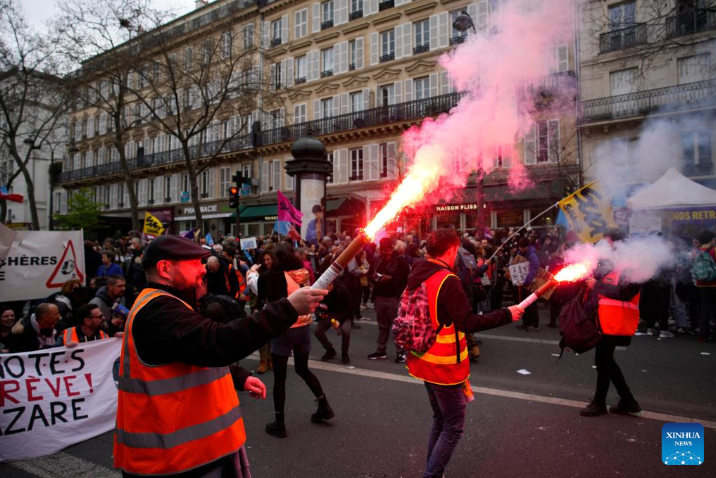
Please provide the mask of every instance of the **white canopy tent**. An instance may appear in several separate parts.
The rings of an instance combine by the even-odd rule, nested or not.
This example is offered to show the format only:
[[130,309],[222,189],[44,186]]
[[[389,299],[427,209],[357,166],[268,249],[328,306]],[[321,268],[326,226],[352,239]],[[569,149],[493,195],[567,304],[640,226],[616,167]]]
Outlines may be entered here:
[[716,205],[716,191],[689,179],[672,167],[660,178],[651,185],[646,187],[627,200],[628,207],[633,210],[652,209],[662,209],[692,207],[703,207]]

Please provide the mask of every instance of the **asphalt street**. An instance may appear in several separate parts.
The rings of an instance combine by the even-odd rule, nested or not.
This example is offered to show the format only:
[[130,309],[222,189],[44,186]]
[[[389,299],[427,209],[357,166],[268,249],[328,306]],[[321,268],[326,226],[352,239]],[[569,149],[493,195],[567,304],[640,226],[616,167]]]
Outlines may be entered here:
[[[445,474],[450,477],[504,477],[525,476],[546,477],[665,476],[716,477],[716,344],[699,344],[690,336],[662,340],[647,336],[635,336],[631,347],[616,351],[616,359],[644,411],[641,416],[627,417],[612,415],[586,419],[577,413],[593,395],[596,376],[593,351],[580,356],[567,353],[558,361],[558,331],[544,327],[530,334],[511,325],[480,333],[482,357],[471,365],[476,400],[468,405],[466,431]],[[280,440],[264,433],[264,425],[273,419],[270,372],[261,376],[270,391],[265,402],[240,394],[248,437],[247,446],[254,477],[421,477],[423,472],[431,413],[423,384],[409,378],[403,365],[394,363],[394,351],[389,346],[389,360],[370,361],[365,357],[374,350],[377,327],[374,320],[360,323],[360,329],[353,330],[349,368],[336,359],[321,363],[322,347],[314,340],[311,366],[321,381],[337,417],[321,426],[309,422],[316,405],[307,387],[290,369],[287,387],[286,421],[288,437]],[[111,467],[112,435],[106,434],[45,458],[0,466],[0,476],[10,478],[43,477],[120,477]],[[704,464],[676,469],[661,463],[661,429],[665,422],[701,422],[705,428]],[[256,356],[241,362],[252,370],[259,364]],[[338,348],[339,338],[331,330],[328,335]],[[615,403],[618,397],[612,390],[608,403]],[[373,319],[372,309],[364,314]]]

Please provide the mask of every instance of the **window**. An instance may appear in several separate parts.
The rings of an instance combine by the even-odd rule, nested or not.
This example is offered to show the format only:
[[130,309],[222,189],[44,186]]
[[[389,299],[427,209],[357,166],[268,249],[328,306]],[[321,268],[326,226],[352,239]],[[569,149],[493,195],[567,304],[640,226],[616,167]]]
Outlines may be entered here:
[[328,154],[327,152],[327,159],[330,164],[331,164],[332,168],[331,167],[331,172],[327,177],[327,183],[329,184],[333,184],[334,182],[334,176],[337,172],[336,163],[335,165],[334,158],[334,154],[333,152],[329,152]]
[[220,176],[219,197],[224,198],[228,197],[228,190],[230,186],[231,182],[231,167],[220,167]]
[[707,53],[677,59],[678,67],[679,84],[683,84],[688,83],[707,80],[710,76],[710,55]]
[[638,70],[637,68],[631,68],[629,69],[621,70],[610,73],[611,96],[615,96],[632,93],[636,91]]
[[295,18],[294,27],[295,25],[294,37],[297,39],[303,37],[307,35],[307,19],[308,9],[303,9],[295,12]]
[[228,58],[231,54],[232,43],[232,39],[231,32],[223,32],[221,40],[221,58],[223,59]]
[[379,146],[379,177],[384,178],[388,177],[388,170],[390,159],[390,150],[387,143],[381,143]]
[[495,150],[494,163],[494,168],[511,168],[512,164],[512,146],[507,144],[498,146]]
[[333,116],[333,98],[327,98],[321,100],[321,118],[328,118]]
[[150,204],[154,204],[155,200],[155,180],[156,179],[152,178],[148,180],[148,203]]
[[322,77],[332,76],[334,68],[334,51],[332,46],[331,48],[325,49],[321,51],[322,65],[323,65],[322,72]]
[[[184,53],[184,68],[185,70],[189,70],[193,69],[193,46],[189,46],[185,48]],[[139,74],[140,79],[140,83],[141,85],[143,75]]]
[[307,69],[307,59],[305,55],[295,58],[295,66],[296,78],[295,83],[298,84],[304,83],[306,81]]
[[274,89],[278,90],[282,88],[281,79],[281,69],[282,63],[278,62],[271,66],[271,73],[270,84]]
[[360,18],[362,18],[363,14],[363,0],[350,0],[350,11],[349,20],[354,20]]
[[711,134],[708,130],[707,131],[693,132],[683,133],[681,137],[682,141],[682,150],[684,165],[684,172],[688,174],[703,173],[711,173],[713,167]]
[[214,193],[214,185],[213,170],[206,170],[201,173],[200,193],[202,198],[209,198],[213,197]]
[[349,103],[351,113],[359,112],[363,110],[363,94],[360,90],[359,92],[355,92],[350,94],[350,105]]
[[553,62],[549,69],[550,73],[552,74],[565,72],[569,70],[569,49],[568,45],[560,45],[553,48]]
[[635,9],[636,3],[632,1],[615,5],[609,6],[609,15],[610,27],[612,31],[622,29],[634,25],[635,21]]
[[245,178],[251,178],[252,176],[252,171],[251,164],[249,163],[244,163],[246,164],[242,164],[241,168],[242,176]]
[[430,92],[429,77],[419,78],[414,80],[414,99],[419,100],[429,98]]
[[551,120],[547,121],[541,121],[536,124],[537,134],[537,154],[536,159],[538,163],[541,162],[556,161],[560,159],[559,124],[559,120]]
[[350,180],[355,181],[359,180],[363,180],[363,172],[364,168],[363,157],[363,148],[359,148],[350,150],[351,166],[351,175]]
[[243,46],[244,50],[248,50],[254,46],[254,24],[248,24],[243,27]]
[[333,0],[329,0],[321,4],[321,29],[329,28],[333,26],[334,18],[334,5]]
[[271,163],[272,166],[271,185],[270,187],[272,191],[276,191],[281,189],[281,160],[273,160]]
[[307,106],[306,102],[301,104],[294,105],[294,124],[298,124],[306,122],[307,116]]
[[357,66],[358,62],[358,58],[359,54],[357,42],[356,40],[350,40],[349,43],[349,70],[355,70]]
[[429,50],[430,36],[429,24],[429,20],[427,19],[414,24],[415,39],[414,37],[415,43],[414,52],[415,54],[427,51]]
[[395,30],[389,30],[381,33],[381,54],[380,61],[383,62],[393,60],[395,57]]
[[121,208],[125,206],[125,187],[124,183],[120,183],[118,186],[118,206]]
[[172,177],[167,175],[164,179],[164,188],[165,202],[170,202],[174,201],[171,194],[172,188]]
[[283,126],[283,116],[280,109],[278,110],[274,110],[270,112],[271,122],[271,128],[275,129]]
[[379,102],[380,100],[380,106],[385,107],[394,104],[394,84],[387,85],[381,86],[379,91],[380,95]]
[[271,28],[272,36],[271,45],[273,46],[280,45],[282,40],[281,37],[282,23],[281,19],[271,22]]
[[191,189],[190,185],[189,176],[188,174],[183,174],[182,177],[182,192],[186,192],[189,199],[191,199]]

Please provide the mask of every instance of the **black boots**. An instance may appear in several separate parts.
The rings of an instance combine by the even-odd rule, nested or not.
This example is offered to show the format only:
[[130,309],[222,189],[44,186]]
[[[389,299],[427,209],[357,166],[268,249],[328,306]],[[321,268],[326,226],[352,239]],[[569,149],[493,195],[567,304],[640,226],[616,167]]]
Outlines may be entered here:
[[317,411],[311,415],[311,421],[314,423],[320,423],[325,420],[331,420],[335,415],[333,411],[328,403],[325,394],[320,397],[316,399],[318,404]]
[[284,420],[284,416],[283,412],[275,412],[276,420],[273,422],[266,425],[265,430],[268,434],[272,435],[279,438],[284,438],[287,436],[285,426]]

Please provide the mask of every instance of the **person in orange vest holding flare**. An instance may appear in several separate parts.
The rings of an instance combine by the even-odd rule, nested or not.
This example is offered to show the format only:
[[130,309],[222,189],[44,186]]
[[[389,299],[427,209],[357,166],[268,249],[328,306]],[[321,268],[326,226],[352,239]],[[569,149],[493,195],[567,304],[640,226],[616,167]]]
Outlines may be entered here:
[[[614,359],[614,353],[617,346],[628,346],[638,327],[639,313],[640,284],[631,282],[624,277],[624,271],[617,268],[608,261],[601,261],[593,277],[587,280],[586,284],[590,289],[589,303],[597,302],[598,323],[603,337],[602,342],[596,346],[595,361],[598,375],[594,398],[590,404],[580,411],[580,415],[588,417],[600,416],[608,413],[606,403],[610,382],[614,383],[620,398],[618,405],[610,407],[609,411],[623,415],[640,412],[641,408],[632,394],[618,365]],[[614,243],[622,239],[623,235],[619,229],[609,229],[603,236],[614,249]]]
[[[85,342],[109,338],[108,334],[101,330],[104,319],[104,315],[100,309],[96,304],[86,304],[79,307],[76,312],[77,326],[66,329],[62,334],[58,340],[58,345],[63,345],[67,347],[74,347],[80,343]],[[118,332],[115,336],[122,337],[122,332]]]
[[430,317],[434,330],[439,331],[434,345],[423,354],[411,352],[407,355],[406,366],[410,375],[424,381],[433,414],[433,422],[428,444],[427,461],[424,478],[442,477],[446,467],[464,431],[466,403],[473,398],[469,383],[470,365],[465,334],[472,333],[508,324],[521,318],[525,310],[520,307],[514,306],[479,315],[473,313],[460,281],[448,264],[454,264],[461,242],[454,229],[438,229],[428,237],[427,249],[430,259],[421,260],[414,264],[409,276],[407,288],[412,291],[420,287],[422,283],[426,283]]
[[[124,477],[146,476],[251,478],[244,446],[246,438],[241,411],[228,366],[245,357],[273,338],[282,334],[302,315],[311,314],[328,291],[302,288],[285,298],[269,304],[261,311],[248,318],[218,323],[195,312],[197,301],[206,291],[204,276],[206,271],[200,260],[211,253],[181,236],[159,236],[147,248],[141,261],[149,283],[136,300],[127,319],[119,365],[117,418],[114,439],[114,466],[122,470]],[[256,377],[248,377],[243,388],[258,397],[265,398],[265,387]]]

